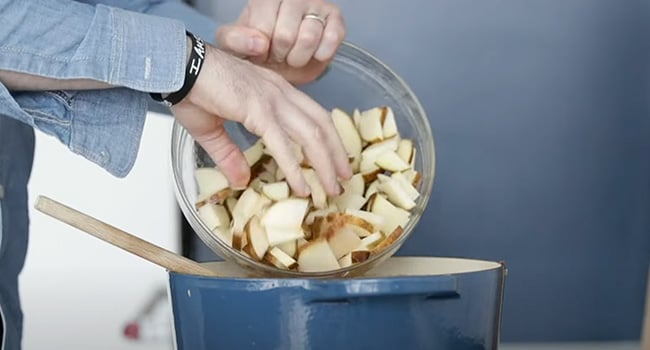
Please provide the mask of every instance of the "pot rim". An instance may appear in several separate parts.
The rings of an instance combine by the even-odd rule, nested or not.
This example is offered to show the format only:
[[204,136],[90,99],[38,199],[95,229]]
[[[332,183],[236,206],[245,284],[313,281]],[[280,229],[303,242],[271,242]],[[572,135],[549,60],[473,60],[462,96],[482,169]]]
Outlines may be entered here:
[[[228,261],[206,261],[199,264],[210,266],[222,265],[231,270],[236,269],[237,271],[224,274],[224,276],[211,276],[195,275],[166,270],[170,278],[183,277],[205,280],[217,280],[227,282],[264,283],[282,281],[286,282],[293,281],[299,284],[306,281],[310,283],[343,284],[355,281],[366,283],[379,281],[406,282],[416,279],[423,279],[442,278],[446,276],[462,276],[472,274],[493,272],[500,269],[506,277],[507,271],[505,261],[495,261],[457,256],[428,256],[416,255],[414,256],[393,256],[388,259],[365,274],[354,276],[337,276],[325,278],[306,276],[293,277],[284,275],[270,275],[264,276],[254,275],[253,271],[247,270],[236,264]],[[398,268],[395,264],[404,264],[424,261],[443,263],[457,263],[477,266],[481,265],[483,267],[471,269],[466,267],[455,271],[430,273],[409,271],[405,274],[394,272],[389,273],[383,276],[377,272],[385,269]]]

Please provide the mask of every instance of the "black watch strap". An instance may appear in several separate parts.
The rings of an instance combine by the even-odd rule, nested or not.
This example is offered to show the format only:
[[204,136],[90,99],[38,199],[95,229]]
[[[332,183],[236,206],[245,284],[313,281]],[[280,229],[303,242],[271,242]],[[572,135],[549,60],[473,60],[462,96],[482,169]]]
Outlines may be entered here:
[[155,100],[167,104],[168,106],[172,106],[178,103],[186,97],[194,85],[201,70],[205,59],[205,42],[199,37],[188,31],[187,34],[190,38],[192,43],[192,47],[189,60],[186,67],[184,83],[181,89],[168,95],[164,99],[160,93],[150,93],[151,97]]

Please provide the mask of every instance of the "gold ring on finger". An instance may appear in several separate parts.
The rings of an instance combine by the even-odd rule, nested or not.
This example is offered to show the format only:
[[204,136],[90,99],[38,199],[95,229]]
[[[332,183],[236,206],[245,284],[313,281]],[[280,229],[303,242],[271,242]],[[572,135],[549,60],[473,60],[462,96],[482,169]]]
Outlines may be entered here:
[[307,19],[311,19],[319,21],[324,27],[326,24],[326,16],[324,17],[316,13],[309,13],[304,15],[303,20]]

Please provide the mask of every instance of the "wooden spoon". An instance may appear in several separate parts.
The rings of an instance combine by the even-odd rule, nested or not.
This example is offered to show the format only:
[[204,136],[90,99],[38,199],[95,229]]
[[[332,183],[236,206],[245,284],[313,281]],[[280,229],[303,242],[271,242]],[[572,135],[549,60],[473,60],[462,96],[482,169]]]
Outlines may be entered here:
[[56,201],[44,196],[39,196],[35,205],[36,209],[50,216],[68,224],[82,231],[92,235],[139,257],[165,268],[170,271],[186,274],[209,276],[219,276],[217,273],[198,263],[139,238],[117,228],[78,211]]

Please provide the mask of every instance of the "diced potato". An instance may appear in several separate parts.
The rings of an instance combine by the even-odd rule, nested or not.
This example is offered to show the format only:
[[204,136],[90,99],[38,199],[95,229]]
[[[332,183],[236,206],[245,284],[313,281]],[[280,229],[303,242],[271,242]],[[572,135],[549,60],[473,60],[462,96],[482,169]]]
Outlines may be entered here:
[[283,172],[262,139],[244,151],[244,156],[251,169],[251,180],[245,188],[232,188],[221,171],[212,167],[194,169],[198,195],[195,207],[199,217],[211,231],[211,235],[248,257],[279,269],[306,272],[326,272],[367,262],[372,256],[388,249],[402,236],[420,197],[419,188],[422,174],[415,170],[416,148],[413,139],[403,138],[398,129],[398,120],[389,106],[379,106],[361,111],[355,108],[350,115],[341,109],[332,110],[331,117],[348,157],[353,173],[351,179],[339,181],[344,192],[336,196],[327,195],[311,162],[297,143],[291,142],[291,150],[312,193],[308,198],[298,198],[290,187]]

